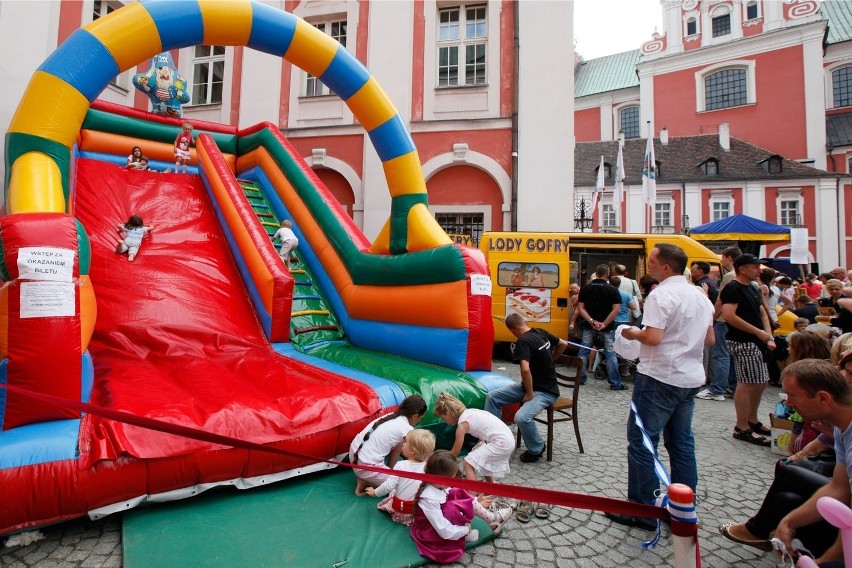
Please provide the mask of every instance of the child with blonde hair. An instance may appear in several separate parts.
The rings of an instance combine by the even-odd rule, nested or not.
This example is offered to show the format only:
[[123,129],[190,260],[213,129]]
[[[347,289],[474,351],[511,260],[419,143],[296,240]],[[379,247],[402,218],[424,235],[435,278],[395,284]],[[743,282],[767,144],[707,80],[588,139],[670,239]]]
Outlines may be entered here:
[[[495,521],[481,516],[483,512],[488,513],[468,491],[441,484],[422,483],[415,497],[414,516],[410,532],[420,555],[442,564],[454,563],[463,556],[466,542],[479,540],[479,531],[471,527],[472,517],[477,516],[487,521],[496,534],[511,514],[511,509],[507,509],[508,513],[506,517]],[[453,478],[458,476],[458,465],[455,457],[448,450],[437,450],[426,460],[425,473]]]
[[[423,417],[427,411],[426,401],[419,395],[410,395],[403,400],[396,411],[373,421],[352,440],[349,452],[349,463],[393,468],[397,462],[406,436]],[[367,487],[378,487],[388,479],[388,474],[359,469],[355,468],[354,472],[356,479],[355,495],[364,495]]]
[[515,440],[509,427],[501,420],[487,411],[476,409],[469,409],[460,401],[446,392],[441,392],[435,402],[434,415],[448,424],[457,426],[455,442],[450,452],[457,457],[464,442],[465,435],[469,434],[479,440],[472,450],[466,455],[463,462],[465,475],[468,479],[476,480],[478,475],[482,475],[487,482],[493,482],[495,478],[503,477],[510,472],[509,461],[510,457],[515,448]]
[[[388,496],[377,504],[377,508],[390,514],[393,521],[406,526],[410,526],[413,520],[414,506],[414,499],[422,482],[416,480],[392,475],[377,488],[367,487],[365,493],[371,496],[381,497]],[[424,473],[427,458],[434,452],[436,440],[432,432],[422,429],[413,429],[406,436],[401,449],[401,454],[407,459],[400,461],[392,468],[396,471],[403,471]]]

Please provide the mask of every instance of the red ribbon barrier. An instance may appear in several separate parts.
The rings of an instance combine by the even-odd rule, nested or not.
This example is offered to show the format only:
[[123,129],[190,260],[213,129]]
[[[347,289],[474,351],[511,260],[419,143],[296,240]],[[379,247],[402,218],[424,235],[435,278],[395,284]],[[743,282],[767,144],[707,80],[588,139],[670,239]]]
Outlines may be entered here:
[[316,462],[322,462],[339,466],[388,474],[430,483],[461,488],[473,492],[581,509],[615,513],[639,517],[669,519],[669,511],[660,507],[624,501],[614,498],[600,497],[548,489],[532,488],[517,485],[488,482],[394,470],[388,468],[346,463],[334,460],[324,459],[204,431],[199,429],[170,423],[51,395],[0,383],[0,387],[27,397],[139,427],[231,447],[275,453]]

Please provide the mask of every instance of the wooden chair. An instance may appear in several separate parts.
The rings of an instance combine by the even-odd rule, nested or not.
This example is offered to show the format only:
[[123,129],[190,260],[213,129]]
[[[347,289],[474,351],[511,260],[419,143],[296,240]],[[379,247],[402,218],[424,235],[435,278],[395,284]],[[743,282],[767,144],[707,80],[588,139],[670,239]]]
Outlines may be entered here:
[[[554,404],[547,408],[545,418],[536,417],[534,421],[547,425],[547,450],[546,461],[552,461],[553,438],[554,423],[572,421],[580,453],[584,453],[578,422],[577,405],[583,366],[583,361],[580,357],[561,355],[556,362],[574,367],[573,376],[568,376],[557,369],[556,376],[563,393],[567,390],[570,394],[568,398],[560,396]],[[520,448],[521,440],[521,433],[518,429],[516,445]]]

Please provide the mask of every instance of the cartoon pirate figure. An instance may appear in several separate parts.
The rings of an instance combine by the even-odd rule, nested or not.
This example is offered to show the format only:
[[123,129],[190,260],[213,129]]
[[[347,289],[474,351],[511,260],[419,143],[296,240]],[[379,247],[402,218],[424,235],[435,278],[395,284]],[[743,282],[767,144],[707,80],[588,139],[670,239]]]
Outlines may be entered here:
[[181,117],[181,105],[190,101],[190,95],[186,88],[186,81],[179,74],[174,64],[172,57],[168,51],[151,58],[151,67],[147,72],[134,75],[132,80],[135,87],[148,96],[152,104],[151,112],[158,114],[163,114],[175,117]]

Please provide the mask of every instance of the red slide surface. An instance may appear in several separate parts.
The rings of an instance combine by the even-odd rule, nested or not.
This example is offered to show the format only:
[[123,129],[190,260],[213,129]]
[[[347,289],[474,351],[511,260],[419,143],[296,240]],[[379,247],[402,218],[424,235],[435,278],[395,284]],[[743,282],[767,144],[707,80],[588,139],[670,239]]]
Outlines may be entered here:
[[[77,159],[73,210],[91,238],[92,262],[90,273],[97,299],[98,318],[90,349],[95,365],[95,380],[91,403],[261,443],[281,442],[301,453],[325,457],[348,448],[348,441],[380,408],[379,400],[369,386],[278,356],[268,345],[199,176],[128,171],[114,165],[87,159]],[[212,445],[87,416],[81,438],[81,457],[90,463],[127,454],[140,458],[161,458],[210,449]],[[132,214],[141,215],[145,224],[156,227],[133,262],[114,251],[119,238],[117,228]]]

